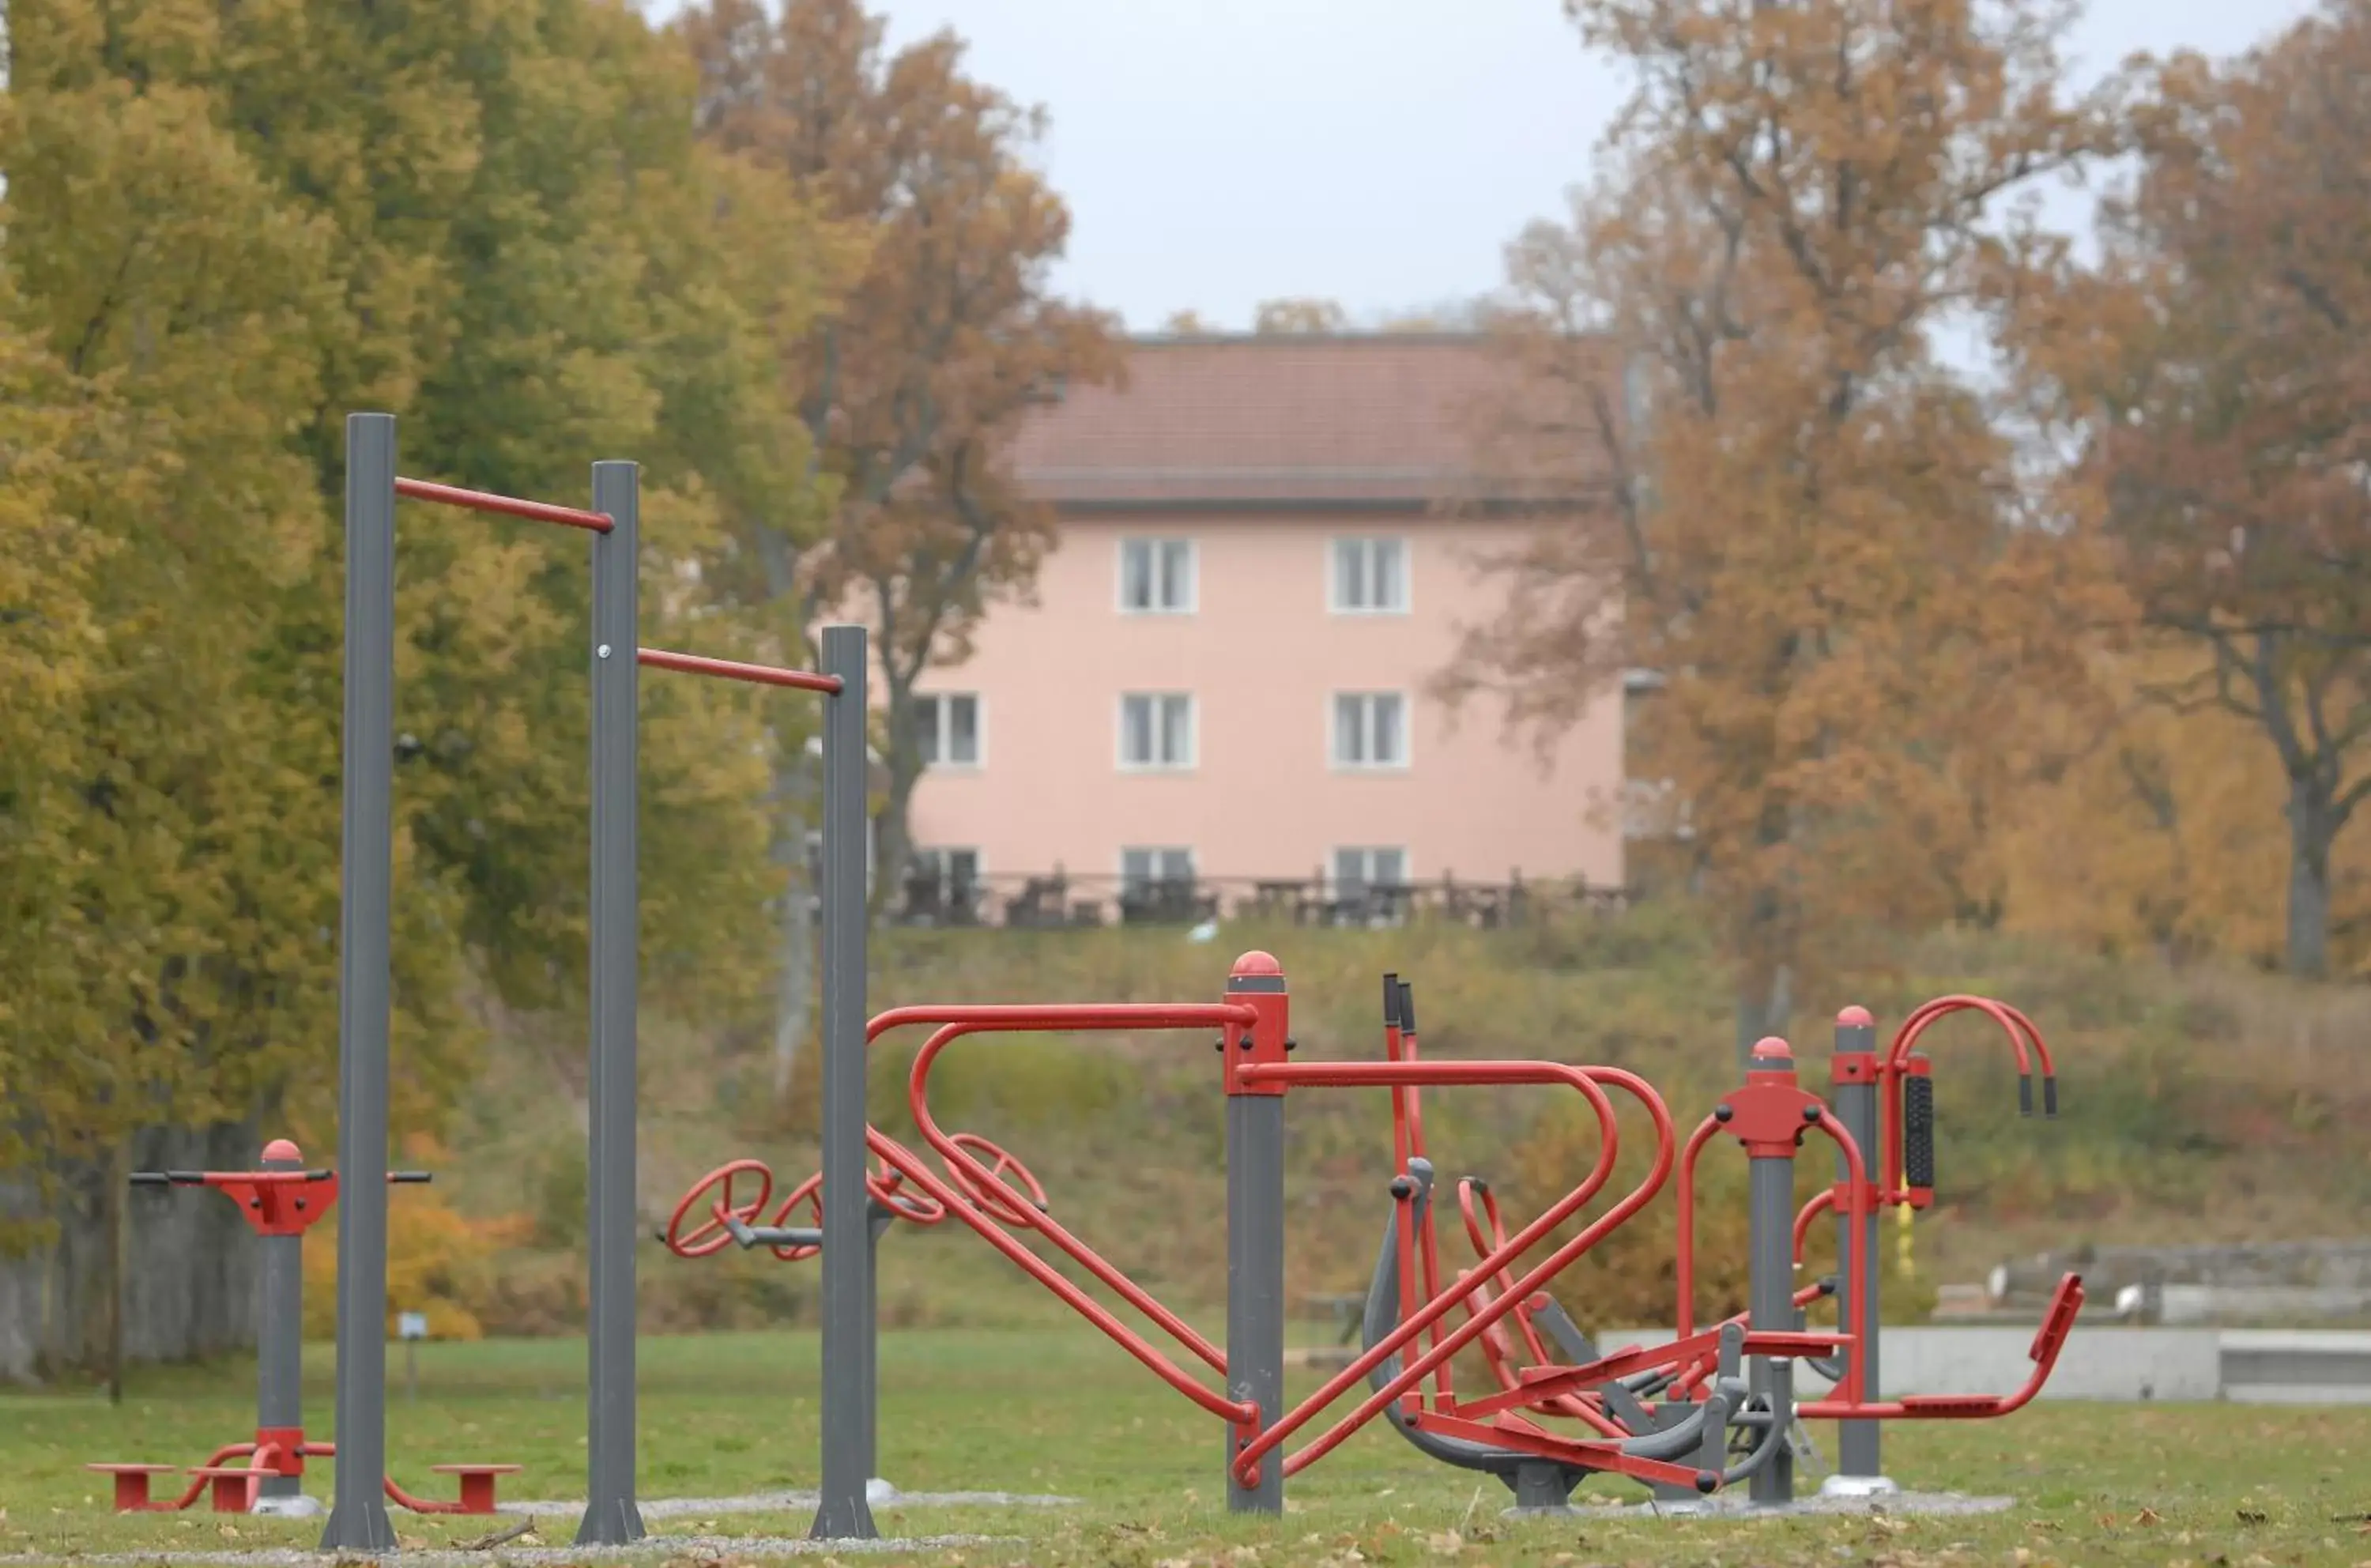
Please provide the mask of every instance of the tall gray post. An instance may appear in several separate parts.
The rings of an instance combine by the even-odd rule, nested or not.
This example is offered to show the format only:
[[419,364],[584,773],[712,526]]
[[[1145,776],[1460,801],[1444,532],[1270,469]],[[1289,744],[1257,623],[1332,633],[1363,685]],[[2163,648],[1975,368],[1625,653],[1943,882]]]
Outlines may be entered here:
[[636,1501],[636,1125],[638,963],[637,804],[638,467],[631,462],[607,461],[593,465],[593,510],[607,514],[614,525],[592,543],[590,973],[588,1409],[587,1506],[574,1539],[580,1545],[618,1545],[642,1539],[645,1531]]
[[[302,1428],[302,1260],[304,1236],[300,1233],[260,1237],[261,1275],[258,1307],[258,1382],[257,1425],[259,1433],[295,1433]],[[291,1514],[301,1509],[302,1482],[297,1475],[272,1473],[260,1483],[255,1511],[260,1514]],[[260,1170],[289,1171],[304,1170],[301,1152],[292,1144],[277,1139],[264,1149]]]
[[866,1239],[869,1255],[866,1272],[867,1298],[865,1309],[864,1364],[866,1383],[860,1406],[866,1413],[864,1467],[867,1477],[879,1480],[878,1438],[878,1250],[881,1239],[896,1222],[896,1213],[886,1205],[868,1201]]
[[[1283,1095],[1231,1093],[1226,1101],[1227,1246],[1227,1390],[1232,1401],[1256,1402],[1263,1428],[1283,1412],[1285,1204]],[[1273,1448],[1264,1457],[1256,1486],[1243,1487],[1234,1470],[1237,1435],[1231,1427],[1225,1434],[1228,1506],[1231,1512],[1282,1513],[1284,1492],[1282,1451]],[[1231,997],[1250,992],[1284,990],[1282,974],[1243,972],[1241,963],[1226,986]]]
[[810,1536],[826,1539],[872,1539],[878,1534],[865,1493],[875,1453],[875,1412],[868,1403],[874,1378],[872,1249],[868,1244],[866,1043],[867,855],[867,651],[863,627],[834,624],[822,629],[820,670],[839,679],[840,690],[824,699],[821,912],[822,1001],[821,1011],[822,1337],[820,1500]]
[[[1875,1027],[1868,1011],[1854,1006],[1840,1013],[1835,1025],[1833,1099],[1836,1115],[1855,1143],[1872,1183],[1879,1172],[1879,1127]],[[1837,1205],[1840,1284],[1857,1303],[1859,1320],[1841,1326],[1861,1337],[1865,1378],[1862,1398],[1874,1401],[1879,1393],[1880,1254],[1878,1208],[1872,1204],[1856,1235],[1846,1204]],[[1838,1479],[1840,1487],[1868,1490],[1851,1482],[1881,1479],[1880,1424],[1873,1419],[1839,1422]],[[1837,1155],[1839,1183],[1846,1180],[1847,1167],[1842,1150]]]
[[[1751,1327],[1757,1332],[1794,1332],[1792,1233],[1794,1159],[1750,1153],[1749,1224]],[[1793,1449],[1784,1435],[1793,1424],[1793,1363],[1785,1357],[1756,1355],[1750,1365],[1750,1392],[1759,1397],[1782,1434],[1772,1458],[1751,1478],[1750,1497],[1756,1504],[1783,1504],[1793,1500]]]
[[339,1156],[344,1205],[338,1235],[335,1431],[338,1456],[323,1550],[389,1551],[396,1539],[384,1501],[392,824],[396,421],[390,414],[349,415],[345,511],[346,553],[340,1030]]

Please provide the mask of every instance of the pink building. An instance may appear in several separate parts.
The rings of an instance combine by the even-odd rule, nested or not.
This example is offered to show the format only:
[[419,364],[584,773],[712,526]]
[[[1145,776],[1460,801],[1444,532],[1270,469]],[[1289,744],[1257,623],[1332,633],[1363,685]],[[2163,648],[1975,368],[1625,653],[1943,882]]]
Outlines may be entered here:
[[1475,558],[1514,538],[1519,523],[1443,515],[1438,502],[1467,472],[1463,407],[1492,369],[1469,336],[1149,338],[1133,346],[1127,390],[1075,389],[1027,428],[1016,455],[1019,477],[1058,512],[1060,544],[1044,561],[1033,604],[994,606],[967,662],[926,675],[919,720],[931,765],[913,801],[914,840],[949,884],[1017,892],[1020,878],[1065,871],[1067,901],[1098,900],[1107,919],[1121,886],[1217,881],[1231,909],[1265,882],[1280,903],[1353,901],[1400,885],[1577,879],[1611,889],[1625,876],[1617,801],[1624,776],[1622,698],[1611,690],[1544,764],[1530,739],[1509,737],[1492,700],[1451,714],[1425,687],[1455,653],[1460,629],[1497,615],[1502,594]]

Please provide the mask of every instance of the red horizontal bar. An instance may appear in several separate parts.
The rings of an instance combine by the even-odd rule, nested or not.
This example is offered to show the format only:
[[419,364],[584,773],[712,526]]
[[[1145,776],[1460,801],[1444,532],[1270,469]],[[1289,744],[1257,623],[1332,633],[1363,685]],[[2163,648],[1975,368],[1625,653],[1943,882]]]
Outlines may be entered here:
[[422,502],[552,523],[604,534],[612,531],[614,521],[604,513],[399,477],[393,481],[397,495]]
[[843,689],[840,677],[812,672],[708,658],[663,650],[642,648],[636,652],[639,664],[756,684],[835,694]]

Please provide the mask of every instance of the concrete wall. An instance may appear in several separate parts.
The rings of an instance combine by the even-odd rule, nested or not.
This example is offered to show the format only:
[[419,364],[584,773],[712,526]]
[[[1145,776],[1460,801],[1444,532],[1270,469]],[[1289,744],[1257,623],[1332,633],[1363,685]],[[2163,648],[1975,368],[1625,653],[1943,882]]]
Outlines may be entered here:
[[[2077,1326],[2038,1399],[2061,1400],[2348,1403],[2371,1402],[2371,1332],[2294,1332],[2178,1328],[2141,1328],[2102,1324]],[[2007,1393],[2021,1386],[2031,1368],[2027,1355],[2035,1330],[2025,1327],[1905,1325],[1886,1330],[1881,1336],[1879,1375],[1881,1395]],[[1597,1342],[1602,1350],[1668,1343],[1669,1330],[1606,1332]],[[1798,1368],[1798,1389],[1806,1396],[1824,1392],[1829,1385],[1806,1367]]]

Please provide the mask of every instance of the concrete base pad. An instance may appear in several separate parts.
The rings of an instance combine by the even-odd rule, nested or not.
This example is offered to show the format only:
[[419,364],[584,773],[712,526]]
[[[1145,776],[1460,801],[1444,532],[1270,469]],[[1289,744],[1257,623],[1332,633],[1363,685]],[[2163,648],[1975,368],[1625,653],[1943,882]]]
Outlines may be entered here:
[[1879,1495],[1807,1495],[1785,1505],[1756,1505],[1741,1486],[1737,1491],[1683,1502],[1614,1502],[1555,1509],[1505,1510],[1507,1518],[1639,1517],[1644,1516],[1746,1518],[1834,1515],[1848,1516],[1972,1515],[2004,1512],[2016,1505],[2011,1497],[1899,1491]]

